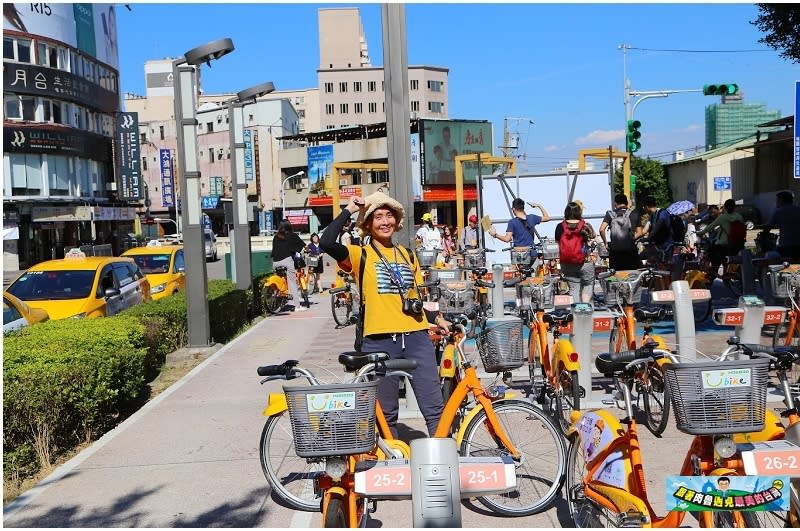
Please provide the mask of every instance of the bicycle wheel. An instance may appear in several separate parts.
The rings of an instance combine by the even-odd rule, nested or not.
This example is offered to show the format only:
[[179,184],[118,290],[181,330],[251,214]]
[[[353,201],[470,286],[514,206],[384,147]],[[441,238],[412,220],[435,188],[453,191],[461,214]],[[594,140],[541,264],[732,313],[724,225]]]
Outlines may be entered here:
[[348,523],[345,511],[344,500],[337,496],[332,496],[328,502],[327,506],[324,511],[323,518],[323,528],[348,528]]
[[[490,510],[505,516],[525,516],[543,511],[549,507],[558,494],[564,478],[566,455],[565,443],[553,422],[539,409],[528,402],[517,400],[499,400],[492,405],[500,424],[521,455],[521,459],[516,462],[517,485],[515,490],[507,493],[478,497],[479,501]],[[480,410],[466,428],[460,451],[461,456],[500,456],[509,454],[494,435],[485,410]]]
[[307,308],[310,308],[309,292],[309,288],[306,288],[301,290],[301,297],[303,302]]
[[[543,369],[540,357],[540,348],[537,342],[534,346],[534,350],[532,364],[529,360],[529,374],[531,385],[531,394],[533,399],[539,404],[543,404],[545,395],[545,387]],[[529,341],[537,341],[533,333],[529,336]]]
[[616,516],[611,511],[592,500],[585,497],[583,482],[586,471],[584,454],[581,450],[578,437],[574,436],[570,441],[567,459],[566,486],[566,495],[570,514],[576,528],[609,528],[616,527]]
[[340,293],[331,294],[331,303],[334,320],[339,327],[346,326],[349,322],[349,316],[352,312],[352,301],[348,292],[342,292]]
[[308,274],[308,283],[307,290],[310,294],[320,290],[319,289],[315,273],[313,271]]
[[[773,347],[780,346],[790,346],[795,347],[800,346],[800,331],[796,324],[791,331],[791,337],[786,341],[790,333],[790,323],[785,322],[775,327],[772,342]],[[800,383],[800,365],[794,363],[791,369],[787,373],[790,384]]]
[[628,339],[627,339],[625,331],[622,324],[616,324],[612,326],[609,337],[609,352],[619,352],[623,350],[627,350]]
[[[779,526],[762,523],[761,519],[753,512],[738,512],[736,513],[728,511],[714,511],[712,517],[713,523],[715,528],[739,528],[744,527],[749,528],[770,527],[783,527],[783,525]],[[768,515],[772,513],[764,513]],[[765,518],[764,522],[768,521]]]
[[266,313],[273,314],[278,312],[283,305],[282,299],[277,288],[273,285],[268,285],[262,291],[262,304]]
[[316,512],[320,511],[321,493],[314,489],[315,478],[324,472],[325,463],[323,459],[315,460],[301,458],[296,455],[288,410],[282,413],[268,418],[263,429],[260,442],[260,457],[262,470],[270,485],[275,496],[297,510]]
[[571,412],[580,410],[580,389],[578,375],[578,371],[567,371],[561,368],[559,372],[560,387],[555,394],[555,416],[562,434],[566,436],[571,424]]
[[664,432],[668,423],[670,407],[670,393],[669,388],[666,384],[662,367],[656,363],[652,363],[647,366],[641,391],[643,396],[647,427],[654,435],[659,436]]

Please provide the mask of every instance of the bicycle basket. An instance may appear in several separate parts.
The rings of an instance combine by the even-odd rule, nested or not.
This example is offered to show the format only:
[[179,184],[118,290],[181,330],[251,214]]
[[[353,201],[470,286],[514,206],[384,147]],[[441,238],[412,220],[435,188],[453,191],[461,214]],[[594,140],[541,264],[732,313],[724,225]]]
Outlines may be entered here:
[[641,302],[643,287],[641,281],[641,273],[636,271],[621,271],[610,277],[603,279],[602,284],[606,305],[609,306],[620,304],[637,304]]
[[511,252],[511,263],[514,265],[522,265],[524,266],[531,265],[532,259],[530,252],[530,247],[513,247],[510,252]]
[[307,259],[307,263],[308,267],[315,268],[319,266],[319,264],[321,257],[319,256],[313,256],[309,255]]
[[520,281],[521,306],[536,309],[549,309],[554,307],[554,288],[555,284],[551,278],[545,277],[534,277]]
[[547,239],[542,239],[541,242],[542,255],[544,260],[552,260],[559,259],[559,246],[558,242],[553,240]]
[[375,447],[375,410],[377,381],[351,384],[342,384],[311,386],[284,386],[283,389],[286,396],[295,446],[296,454],[302,458],[348,455],[370,452]]
[[440,284],[439,289],[439,310],[445,313],[463,313],[470,317],[474,311],[475,305],[475,300],[474,287],[472,282],[464,281],[445,281]]
[[441,283],[449,281],[457,281],[462,279],[462,270],[458,269],[434,269],[436,268],[430,270],[429,274],[430,274],[429,280],[433,282],[438,280]]
[[485,250],[481,249],[475,250],[469,250],[465,251],[464,256],[464,268],[469,269],[475,269],[485,267]]
[[507,323],[503,323],[481,331],[478,337],[477,343],[478,351],[486,372],[491,373],[513,370],[522,366],[527,360],[524,350],[524,326],[521,320]]
[[738,360],[664,365],[664,372],[671,394],[678,430],[691,435],[704,435],[758,432],[764,428],[766,404],[766,388],[769,377],[769,360],[764,358],[749,360]]
[[438,250],[417,249],[416,251],[417,259],[419,262],[421,268],[431,268],[435,266],[438,253]]
[[800,266],[796,265],[791,265],[784,269],[779,271],[771,271],[768,273],[770,277],[770,283],[772,295],[777,298],[785,298],[789,297],[789,287],[800,287]]

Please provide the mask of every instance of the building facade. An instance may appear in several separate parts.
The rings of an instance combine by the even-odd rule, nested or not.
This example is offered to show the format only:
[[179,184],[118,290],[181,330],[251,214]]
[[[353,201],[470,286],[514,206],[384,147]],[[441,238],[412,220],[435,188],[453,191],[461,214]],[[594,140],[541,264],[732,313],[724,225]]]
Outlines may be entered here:
[[[739,93],[731,96],[722,96],[721,102],[706,106],[705,113],[705,121],[706,133],[705,137],[706,151],[725,147],[752,136],[759,130],[758,124],[762,124],[780,118],[780,110],[770,110],[762,104],[744,102],[743,94]],[[761,133],[774,131],[774,128],[760,128]]]
[[4,127],[3,165],[4,234],[18,234],[19,240],[4,240],[5,269],[24,268],[44,260],[63,257],[65,248],[83,245],[114,243],[118,237],[132,231],[135,212],[129,203],[118,200],[114,158],[112,146],[120,106],[115,4],[56,4],[16,3],[4,5],[3,29],[4,47],[3,67]]

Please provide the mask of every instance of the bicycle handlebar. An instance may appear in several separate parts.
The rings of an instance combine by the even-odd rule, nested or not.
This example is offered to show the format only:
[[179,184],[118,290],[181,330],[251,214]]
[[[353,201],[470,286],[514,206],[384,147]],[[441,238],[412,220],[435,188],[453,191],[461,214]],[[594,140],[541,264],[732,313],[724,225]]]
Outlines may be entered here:
[[283,363],[278,365],[259,366],[256,373],[260,376],[285,376],[288,380],[297,376],[294,373],[294,368],[299,364],[299,360],[288,360]]
[[349,290],[347,289],[350,289],[346,286],[341,286],[343,287],[334,288],[330,289],[328,293],[333,294],[341,293]]
[[476,281],[475,279],[475,285],[481,287],[494,288],[495,286],[495,282],[485,281],[481,279],[477,279]]
[[503,280],[503,286],[506,287],[511,287],[515,286],[523,280],[522,277],[515,277],[507,280]]

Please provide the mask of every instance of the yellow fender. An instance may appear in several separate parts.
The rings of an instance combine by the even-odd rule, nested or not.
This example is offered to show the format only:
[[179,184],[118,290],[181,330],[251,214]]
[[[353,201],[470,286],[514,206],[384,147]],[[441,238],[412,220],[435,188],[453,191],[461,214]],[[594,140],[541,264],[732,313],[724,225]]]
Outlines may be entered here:
[[574,361],[570,361],[570,356],[575,350],[572,342],[562,337],[556,344],[553,353],[551,363],[551,367],[561,367],[570,372],[580,370],[580,360]]
[[286,395],[282,393],[269,393],[267,404],[262,414],[267,417],[273,416],[286,411],[288,407]]
[[[662,350],[669,350],[665,341],[663,337],[659,335],[653,335],[649,337],[655,342],[655,348]],[[666,358],[662,358],[658,360],[659,365],[664,365],[662,364],[671,362]]]
[[733,440],[736,444],[762,442],[779,439],[783,439],[785,430],[777,414],[769,408],[765,412],[765,428],[759,432],[738,433],[733,435]]
[[448,344],[443,351],[439,369],[439,378],[452,378],[456,375],[455,356],[455,348],[453,344]]
[[[399,450],[401,453],[404,459],[410,458],[410,446],[402,440],[396,439],[390,440],[383,440],[387,445],[394,450]],[[377,455],[378,460],[385,460],[389,459],[380,448],[378,448]]]

